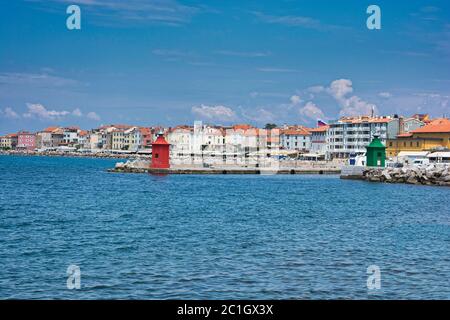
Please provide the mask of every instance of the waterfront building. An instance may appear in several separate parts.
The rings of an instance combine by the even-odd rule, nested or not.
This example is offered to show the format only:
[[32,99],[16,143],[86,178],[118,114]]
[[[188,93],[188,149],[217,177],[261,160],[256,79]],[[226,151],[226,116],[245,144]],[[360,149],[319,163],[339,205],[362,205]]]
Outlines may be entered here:
[[280,155],[279,149],[280,143],[280,130],[276,128],[267,130],[253,127],[249,125],[233,125],[232,127],[225,128],[225,148],[223,158],[225,164],[238,165],[251,165],[260,166],[271,165],[272,157],[279,157]]
[[225,163],[229,164],[238,165],[244,165],[249,163],[251,154],[259,151],[259,136],[260,130],[250,125],[246,124],[238,124],[232,126],[225,129],[225,142],[224,159]]
[[178,126],[168,130],[168,140],[170,144],[172,158],[175,163],[196,164],[200,164],[211,161],[216,162],[216,160],[221,162],[223,158],[225,150],[225,133],[223,128],[213,126],[205,125],[200,121],[196,121],[193,127],[184,125]]
[[141,136],[141,142],[140,149],[142,150],[151,149],[152,145],[153,138],[152,137],[152,128],[142,127],[140,128],[139,128]]
[[290,128],[286,129],[280,129],[280,140],[281,148],[288,150],[292,150],[301,151],[305,152],[311,150],[311,134],[307,128],[300,126]]
[[89,139],[90,138],[89,131],[83,130],[79,130],[78,133],[78,147],[81,149],[90,149],[89,144],[90,144]]
[[226,152],[238,153],[245,152],[247,147],[247,152],[254,148],[257,148],[257,128],[247,124],[237,124],[230,127],[225,128],[225,143],[227,147],[228,151]]
[[399,126],[400,121],[398,116],[391,117],[391,116],[374,117],[368,116],[361,116],[357,117],[344,117],[338,120],[328,122],[330,127],[327,132],[328,158],[349,158],[350,154],[361,155],[366,152],[366,148],[375,136],[378,135],[381,142],[386,145],[387,140],[394,138],[399,134],[400,127]]
[[429,115],[430,114],[415,114],[411,117],[417,119],[420,121],[425,123],[426,124],[430,123],[432,121]]
[[114,150],[124,150],[125,148],[125,131],[124,129],[120,129],[116,128],[110,133],[111,139],[111,149]]
[[170,144],[170,151],[173,159],[177,159],[181,160],[186,159],[193,157],[193,134],[194,128],[189,126],[181,125],[174,128],[169,129],[167,139]]
[[387,153],[388,157],[397,157],[399,153],[405,151],[409,152],[422,151],[430,151],[442,149],[450,149],[450,120],[446,118],[440,118],[429,122],[428,124],[420,128],[414,130],[408,133],[399,134],[395,138],[387,140]]
[[54,148],[58,147],[63,144],[64,140],[64,132],[62,128],[58,127],[48,127],[42,131],[37,133],[36,138],[36,147],[45,149],[48,148]]
[[62,129],[63,131],[63,142],[62,142],[64,145],[74,147],[72,146],[78,145],[78,141],[79,137],[78,134],[80,130],[78,127],[67,127]]
[[272,153],[276,152],[279,145],[279,138],[278,129],[268,130],[260,129],[244,124],[240,124],[228,127],[224,127],[205,125],[200,122],[195,122],[193,126],[182,125],[170,129],[167,135],[167,139],[170,144],[171,160],[173,164],[200,165],[208,164],[221,165],[243,165],[253,163],[259,163],[261,158],[267,157],[271,157]]
[[142,141],[141,133],[140,129],[137,127],[131,127],[131,128],[124,131],[124,144],[123,148],[127,150],[135,152],[138,151],[141,146],[141,139]]
[[399,134],[408,133],[412,131],[420,128],[424,126],[426,122],[420,121],[418,115],[405,119],[401,118],[400,119],[400,130]]
[[17,133],[18,138],[17,145],[17,149],[25,150],[30,151],[34,150],[36,147],[36,135],[26,131],[21,131]]
[[328,125],[322,125],[317,128],[313,128],[308,130],[311,134],[311,144],[310,153],[321,155],[325,156],[327,152],[327,134],[329,127]]
[[215,126],[205,125],[200,121],[196,121],[194,124],[193,136],[192,138],[193,152],[202,156],[216,157],[221,157],[224,152],[225,148],[225,133],[223,129]]
[[97,152],[104,148],[105,137],[105,133],[98,131],[91,131],[86,139],[85,146],[88,146],[85,148],[91,150],[91,152]]
[[18,141],[18,135],[16,134],[7,134],[6,136],[0,137],[0,148],[5,149],[15,149],[17,145]]
[[98,144],[100,149],[107,150],[124,150],[125,143],[125,139],[124,132],[133,127],[129,125],[115,124],[110,125],[104,125],[93,131],[98,132]]

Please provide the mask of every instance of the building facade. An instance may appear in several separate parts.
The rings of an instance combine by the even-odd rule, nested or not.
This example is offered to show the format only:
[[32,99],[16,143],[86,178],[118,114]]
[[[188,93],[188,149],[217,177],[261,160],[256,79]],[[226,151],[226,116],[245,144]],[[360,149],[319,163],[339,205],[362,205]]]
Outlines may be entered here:
[[16,134],[8,134],[0,138],[0,148],[5,149],[11,150],[12,149],[16,149],[16,147],[18,143],[18,135]]
[[396,157],[400,152],[405,151],[410,152],[431,151],[443,149],[450,149],[450,120],[446,118],[442,118],[431,121],[426,125],[410,132],[398,135],[393,139],[389,139],[387,142],[387,157]]
[[141,147],[141,142],[142,138],[141,136],[141,132],[138,127],[133,127],[124,131],[124,148],[127,150],[135,152],[139,150]]
[[385,145],[387,140],[396,137],[399,133],[400,128],[399,125],[400,122],[398,117],[392,117],[388,116],[380,117],[374,117],[364,116],[362,117],[345,117],[335,121],[330,121],[327,137],[327,141],[328,147],[327,152],[329,158],[347,158],[353,154],[360,155],[366,153],[366,148],[373,139],[375,135],[379,136],[380,141]]
[[34,150],[36,147],[36,135],[29,132],[24,131],[20,131],[17,135],[18,135],[17,149],[25,150],[30,151]]
[[152,148],[152,143],[153,139],[152,130],[151,128],[144,127],[140,127],[142,128],[139,128],[141,136],[141,144],[140,149],[144,150],[148,150]]
[[424,122],[416,118],[412,117],[410,117],[412,118],[402,119],[401,123],[400,130],[399,134],[408,133],[412,131],[420,128],[424,126],[425,124]]
[[125,130],[123,129],[114,129],[111,133],[111,149],[114,150],[125,150]]
[[37,133],[36,138],[36,147],[45,149],[46,148],[54,148],[58,147],[63,144],[64,140],[64,132],[62,128],[56,127],[49,127],[42,131]]
[[309,131],[311,134],[311,145],[310,152],[315,154],[322,155],[326,155],[327,151],[327,134],[329,127],[328,125],[324,125],[317,128],[309,129]]
[[67,146],[73,146],[78,145],[79,135],[78,137],[78,132],[80,131],[78,127],[66,127],[68,128],[63,128],[63,144]]
[[280,147],[287,150],[293,150],[306,152],[311,149],[311,134],[306,128],[302,127],[296,127],[294,128],[284,129],[280,130]]

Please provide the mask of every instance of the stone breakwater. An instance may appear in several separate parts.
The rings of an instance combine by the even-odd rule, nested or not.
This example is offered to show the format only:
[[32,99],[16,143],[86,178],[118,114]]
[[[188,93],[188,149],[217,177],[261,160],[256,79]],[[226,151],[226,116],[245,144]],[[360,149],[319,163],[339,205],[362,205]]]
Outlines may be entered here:
[[341,169],[331,166],[314,167],[310,166],[298,166],[290,168],[281,168],[273,167],[261,168],[238,166],[212,166],[208,167],[192,166],[174,166],[169,169],[154,169],[150,168],[150,161],[142,160],[137,159],[137,160],[116,163],[115,168],[108,169],[109,172],[124,173],[141,173],[164,174],[339,174]]
[[417,167],[413,166],[400,168],[371,168],[363,171],[362,179],[371,182],[398,183],[404,183],[418,185],[450,186],[450,165],[436,165],[432,164],[427,166]]

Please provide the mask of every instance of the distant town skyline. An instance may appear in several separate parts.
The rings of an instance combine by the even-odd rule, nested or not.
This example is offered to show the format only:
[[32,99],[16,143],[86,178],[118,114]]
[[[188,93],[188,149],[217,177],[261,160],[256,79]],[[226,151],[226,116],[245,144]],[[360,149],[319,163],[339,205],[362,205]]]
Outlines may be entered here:
[[[267,123],[316,125],[317,119],[330,120],[341,116],[370,114],[372,110],[379,115],[427,113],[434,117],[449,116],[450,78],[448,72],[450,65],[450,3],[445,0],[396,2],[383,0],[373,3],[366,1],[265,1],[133,0],[124,2],[116,0],[23,0],[3,3],[0,15],[0,135],[21,130],[36,131],[51,125],[75,125],[85,128],[97,127],[102,124],[123,123],[141,126],[191,124],[196,120],[214,124],[248,123],[260,127]],[[382,13],[382,30],[367,30],[367,6],[377,3]],[[81,30],[66,29],[67,8],[72,3],[81,7]]]

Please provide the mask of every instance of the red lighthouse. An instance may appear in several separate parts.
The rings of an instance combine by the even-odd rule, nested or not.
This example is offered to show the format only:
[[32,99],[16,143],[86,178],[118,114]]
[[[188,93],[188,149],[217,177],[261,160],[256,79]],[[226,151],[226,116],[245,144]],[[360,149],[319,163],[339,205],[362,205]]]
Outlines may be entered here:
[[157,139],[152,143],[152,157],[151,168],[166,169],[170,168],[169,158],[170,158],[169,150],[170,144],[165,140],[162,132],[161,131],[158,135]]

